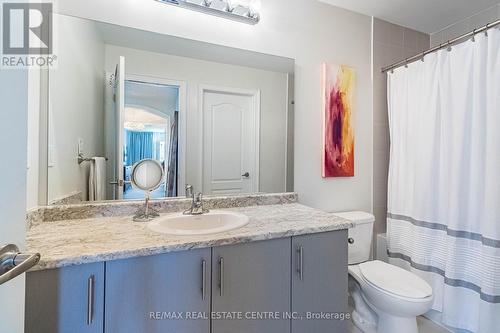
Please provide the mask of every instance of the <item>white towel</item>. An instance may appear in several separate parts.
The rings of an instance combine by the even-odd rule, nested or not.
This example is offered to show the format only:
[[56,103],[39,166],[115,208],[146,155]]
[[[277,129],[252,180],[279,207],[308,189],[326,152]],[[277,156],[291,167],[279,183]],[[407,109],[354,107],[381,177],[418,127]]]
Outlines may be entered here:
[[89,184],[89,201],[98,201],[105,200],[106,196],[106,168],[105,161],[106,161],[104,157],[93,157],[91,163],[90,167]]

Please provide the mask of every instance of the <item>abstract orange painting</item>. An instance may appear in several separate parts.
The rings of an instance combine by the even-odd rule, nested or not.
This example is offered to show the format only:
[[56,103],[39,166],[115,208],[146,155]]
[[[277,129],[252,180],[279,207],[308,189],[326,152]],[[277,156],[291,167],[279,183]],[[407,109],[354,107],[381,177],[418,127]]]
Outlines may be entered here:
[[355,74],[354,69],[343,65],[330,65],[325,63],[323,66],[322,80],[323,96],[323,146],[322,177],[354,177],[354,137],[352,120],[353,106],[353,92],[355,84]]

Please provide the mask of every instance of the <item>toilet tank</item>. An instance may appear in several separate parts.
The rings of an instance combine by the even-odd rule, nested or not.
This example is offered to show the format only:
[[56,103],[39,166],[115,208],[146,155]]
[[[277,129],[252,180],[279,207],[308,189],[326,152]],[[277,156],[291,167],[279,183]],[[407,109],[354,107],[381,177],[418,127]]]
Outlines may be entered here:
[[336,215],[352,222],[354,226],[348,230],[348,264],[356,264],[370,260],[370,254],[372,246],[373,226],[375,219],[373,215],[369,213],[358,211],[334,213]]

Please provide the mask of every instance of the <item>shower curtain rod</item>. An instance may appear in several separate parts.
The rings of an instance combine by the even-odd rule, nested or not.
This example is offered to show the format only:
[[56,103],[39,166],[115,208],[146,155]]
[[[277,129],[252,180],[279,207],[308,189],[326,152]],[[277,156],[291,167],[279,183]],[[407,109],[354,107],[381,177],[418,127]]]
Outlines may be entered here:
[[467,33],[453,39],[447,41],[447,42],[439,44],[439,45],[422,52],[418,54],[395,63],[389,66],[381,68],[382,73],[392,70],[399,67],[421,59],[426,55],[434,52],[444,48],[448,48],[451,46],[464,41],[464,39],[475,36],[476,34],[484,32],[491,28],[496,27],[494,26],[500,25],[500,19],[490,23],[480,28],[471,31]]

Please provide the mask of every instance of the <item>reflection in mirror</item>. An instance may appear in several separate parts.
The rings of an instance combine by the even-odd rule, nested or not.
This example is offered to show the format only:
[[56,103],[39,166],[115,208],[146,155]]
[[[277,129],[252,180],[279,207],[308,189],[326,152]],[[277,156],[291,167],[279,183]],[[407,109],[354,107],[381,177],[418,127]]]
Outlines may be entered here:
[[134,164],[144,159],[152,159],[158,162],[168,176],[161,188],[151,193],[152,198],[172,197],[177,195],[177,176],[178,118],[179,90],[178,86],[132,81],[125,81],[125,97],[124,120],[120,127],[120,135],[124,138],[122,146],[123,156],[117,160],[123,162],[123,166],[117,166],[123,168],[125,183],[122,195],[124,199],[137,199],[137,194],[127,185],[127,181],[131,180],[131,170]]
[[[163,181],[164,174],[163,167],[159,162],[153,159],[144,159],[134,164],[132,168],[131,179],[131,185],[139,190],[152,193],[154,191],[165,185]],[[163,191],[165,190],[159,189]]]
[[132,166],[130,180],[132,187],[129,191],[137,190],[137,194],[142,194],[145,198],[145,204],[134,216],[134,221],[148,221],[160,215],[157,211],[150,207],[149,202],[156,190],[161,198],[165,192],[164,171],[164,166],[156,160],[152,159],[144,159],[137,162]]
[[42,168],[46,168],[46,179],[41,178],[39,187],[46,190],[47,201],[39,204],[76,203],[86,201],[142,199],[144,195],[131,185],[133,164],[148,158],[157,161],[165,175],[163,183],[151,194],[152,198],[184,196],[185,184],[191,184],[205,195],[226,195],[257,192],[278,192],[293,191],[293,59],[257,53],[73,17],[55,14],[54,21],[57,67],[50,68],[46,92],[48,101],[48,123],[41,122],[40,133],[48,133],[47,148],[46,163],[41,163]]

